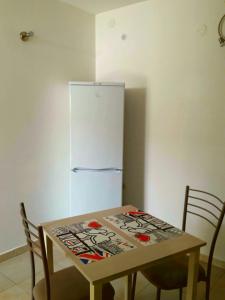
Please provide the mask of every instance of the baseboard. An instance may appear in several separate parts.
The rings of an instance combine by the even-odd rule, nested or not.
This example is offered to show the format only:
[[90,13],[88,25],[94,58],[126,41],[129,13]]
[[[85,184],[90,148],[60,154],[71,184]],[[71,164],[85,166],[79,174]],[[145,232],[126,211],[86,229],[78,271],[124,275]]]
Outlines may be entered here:
[[[225,261],[214,258],[212,263],[214,267],[215,266],[223,269],[225,269]],[[208,256],[203,254],[200,255],[200,260],[205,263],[209,262],[208,261]]]
[[0,263],[14,257],[19,255],[22,254],[27,251],[27,245],[23,245],[23,246],[18,247],[14,249],[8,251],[1,254],[0,255]]

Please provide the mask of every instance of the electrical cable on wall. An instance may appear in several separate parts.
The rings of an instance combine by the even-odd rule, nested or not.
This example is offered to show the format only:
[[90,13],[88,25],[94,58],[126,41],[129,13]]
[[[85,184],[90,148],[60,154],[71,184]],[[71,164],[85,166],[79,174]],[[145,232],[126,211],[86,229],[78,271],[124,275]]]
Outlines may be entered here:
[[221,47],[225,46],[225,34],[223,34],[223,25],[225,21],[225,14],[221,19],[218,26],[219,40]]

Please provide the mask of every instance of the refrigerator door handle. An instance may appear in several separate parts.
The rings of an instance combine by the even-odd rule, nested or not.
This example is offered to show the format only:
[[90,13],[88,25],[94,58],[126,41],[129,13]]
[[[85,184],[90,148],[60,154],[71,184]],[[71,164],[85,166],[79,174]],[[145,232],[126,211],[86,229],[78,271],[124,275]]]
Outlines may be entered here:
[[72,170],[74,173],[81,172],[86,172],[84,171],[91,172],[121,172],[124,170],[117,168],[111,168],[113,167],[109,168],[89,168],[75,167],[77,168],[73,168]]

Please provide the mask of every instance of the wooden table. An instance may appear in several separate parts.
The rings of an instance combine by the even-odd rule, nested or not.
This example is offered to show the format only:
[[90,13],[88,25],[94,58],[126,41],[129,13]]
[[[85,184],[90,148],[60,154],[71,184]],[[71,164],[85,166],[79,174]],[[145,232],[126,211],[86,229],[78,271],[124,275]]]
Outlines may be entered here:
[[[205,246],[204,242],[193,236],[186,233],[182,233],[172,238],[147,246],[106,220],[105,217],[125,213],[138,210],[132,206],[123,206],[123,207],[107,210],[89,214],[59,220],[43,224],[43,228],[46,236],[46,244],[49,267],[50,272],[53,272],[53,244],[59,247],[73,263],[74,265],[90,283],[90,300],[102,300],[102,284],[123,276],[126,278],[125,283],[125,300],[130,299],[130,295],[132,280],[132,273],[147,268],[155,262],[166,257],[185,253],[189,253],[189,267],[187,293],[186,300],[196,300],[197,277],[200,247]],[[114,232],[134,246],[134,249],[120,253],[93,263],[86,264],[82,263],[81,259],[72,252],[53,232],[55,228],[81,222],[89,221],[93,219]]]

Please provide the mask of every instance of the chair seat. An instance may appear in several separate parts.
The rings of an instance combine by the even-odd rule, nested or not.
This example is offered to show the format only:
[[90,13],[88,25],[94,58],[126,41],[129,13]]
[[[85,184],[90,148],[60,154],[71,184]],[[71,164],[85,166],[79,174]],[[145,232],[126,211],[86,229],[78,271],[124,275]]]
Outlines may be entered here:
[[[51,300],[90,300],[90,288],[89,283],[74,267],[70,267],[54,273],[51,277]],[[46,294],[45,283],[45,279],[41,279],[35,286],[33,290],[33,295],[36,300],[47,300]],[[109,300],[113,300],[115,292],[112,286],[108,283],[103,285],[103,299]]]
[[[155,264],[151,267],[146,270],[142,271],[143,274],[152,284],[161,289],[167,290],[178,289],[182,287],[187,287],[188,267],[188,255],[183,255],[176,258],[169,258],[165,260],[159,262]],[[206,274],[204,269],[200,264],[199,267],[198,281],[206,281]]]

